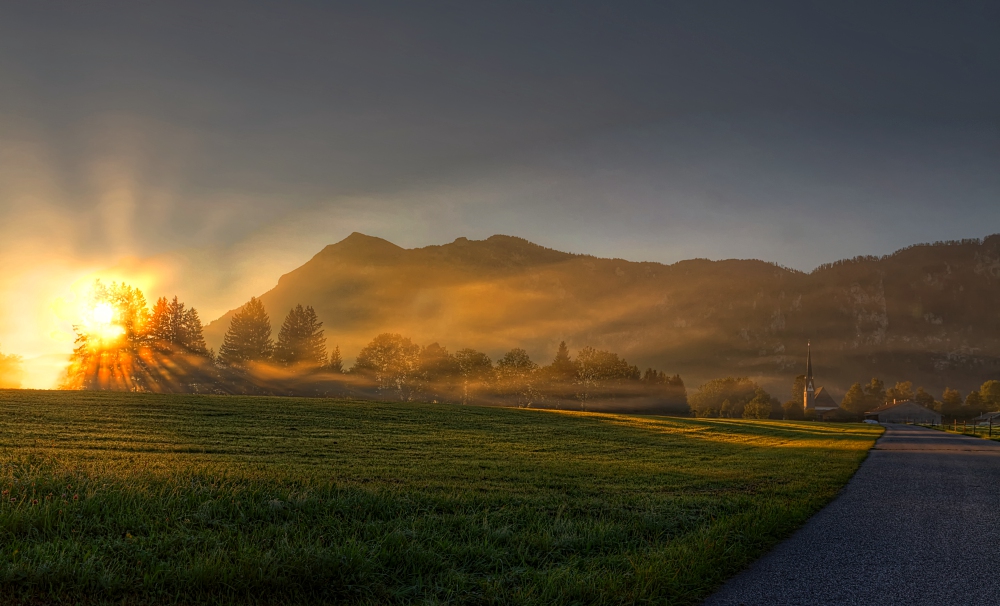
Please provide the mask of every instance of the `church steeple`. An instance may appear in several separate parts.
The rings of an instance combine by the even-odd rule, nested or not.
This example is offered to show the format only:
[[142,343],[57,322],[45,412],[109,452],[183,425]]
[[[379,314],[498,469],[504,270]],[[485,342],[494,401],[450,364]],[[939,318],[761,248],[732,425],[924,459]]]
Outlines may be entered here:
[[803,397],[803,402],[804,412],[815,408],[815,390],[811,358],[811,342],[807,342],[807,367],[805,379],[805,385]]

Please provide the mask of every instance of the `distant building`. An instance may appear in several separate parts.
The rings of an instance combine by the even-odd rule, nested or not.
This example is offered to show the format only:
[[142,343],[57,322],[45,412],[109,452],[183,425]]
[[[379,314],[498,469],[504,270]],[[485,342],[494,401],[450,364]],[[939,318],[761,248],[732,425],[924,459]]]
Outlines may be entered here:
[[811,356],[811,342],[807,342],[807,370],[805,378],[805,387],[803,397],[803,405],[804,413],[815,409],[815,388],[812,369]]
[[836,410],[840,407],[826,389],[822,387],[816,390],[813,374],[811,358],[811,343],[807,343],[807,370],[805,378],[805,387],[803,397],[803,403],[804,413],[812,412],[817,418],[822,418],[828,413]]
[[943,417],[940,413],[908,400],[885,405],[870,412],[865,413],[865,418],[878,421],[882,423],[912,423],[940,425]]
[[971,420],[977,423],[988,423],[992,420],[993,425],[1000,425],[1000,412],[985,412]]

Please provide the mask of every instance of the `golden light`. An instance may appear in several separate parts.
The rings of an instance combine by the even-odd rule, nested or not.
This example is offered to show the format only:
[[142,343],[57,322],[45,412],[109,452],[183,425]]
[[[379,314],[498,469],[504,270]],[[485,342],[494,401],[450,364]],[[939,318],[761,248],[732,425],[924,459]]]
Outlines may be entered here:
[[95,306],[93,312],[93,317],[96,322],[102,324],[111,324],[114,314],[114,309],[110,304],[105,302],[106,303],[100,303]]
[[79,314],[80,319],[79,326],[82,332],[95,341],[92,345],[99,346],[117,340],[125,333],[125,328],[116,322],[118,314],[114,305],[105,301],[91,301],[83,306]]

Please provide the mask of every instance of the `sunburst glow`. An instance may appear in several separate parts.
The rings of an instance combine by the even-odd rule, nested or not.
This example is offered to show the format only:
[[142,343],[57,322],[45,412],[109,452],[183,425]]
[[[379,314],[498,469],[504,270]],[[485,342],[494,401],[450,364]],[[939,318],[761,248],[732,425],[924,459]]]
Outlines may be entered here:
[[112,303],[105,301],[93,301],[83,307],[80,313],[80,327],[82,332],[95,341],[94,345],[105,344],[115,341],[124,335],[125,331],[124,327],[118,322],[120,314]]

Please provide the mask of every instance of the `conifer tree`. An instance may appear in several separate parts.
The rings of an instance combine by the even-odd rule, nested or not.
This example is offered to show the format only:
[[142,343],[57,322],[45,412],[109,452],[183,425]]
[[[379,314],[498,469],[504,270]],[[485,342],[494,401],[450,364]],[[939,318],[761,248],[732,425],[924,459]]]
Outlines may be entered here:
[[164,297],[159,297],[153,307],[147,333],[149,338],[155,344],[162,344],[171,342],[172,337],[169,319],[168,300]]
[[278,339],[274,352],[275,360],[281,364],[290,365],[303,363],[319,368],[326,359],[326,348],[323,327],[311,305],[304,308],[299,304],[288,313],[279,332]]
[[202,324],[195,308],[186,309],[184,304],[176,296],[170,302],[164,297],[160,297],[154,306],[148,326],[147,335],[152,342],[160,347],[164,347],[168,344],[176,346],[192,353],[207,355],[207,347],[204,340]]
[[578,371],[578,364],[571,359],[565,341],[561,341],[554,359],[550,366],[545,370],[552,381],[571,381],[576,378]]
[[329,372],[337,373],[340,374],[344,372],[343,367],[343,363],[339,347],[337,344],[330,355],[329,361],[326,367]]
[[224,364],[235,366],[241,366],[251,362],[267,361],[271,357],[273,350],[273,343],[271,337],[271,327],[269,318],[261,301],[255,297],[251,297],[250,301],[234,314],[220,350],[219,357]]
[[184,339],[181,345],[194,354],[208,355],[208,349],[203,334],[203,326],[197,311],[193,307],[185,311],[181,325]]

